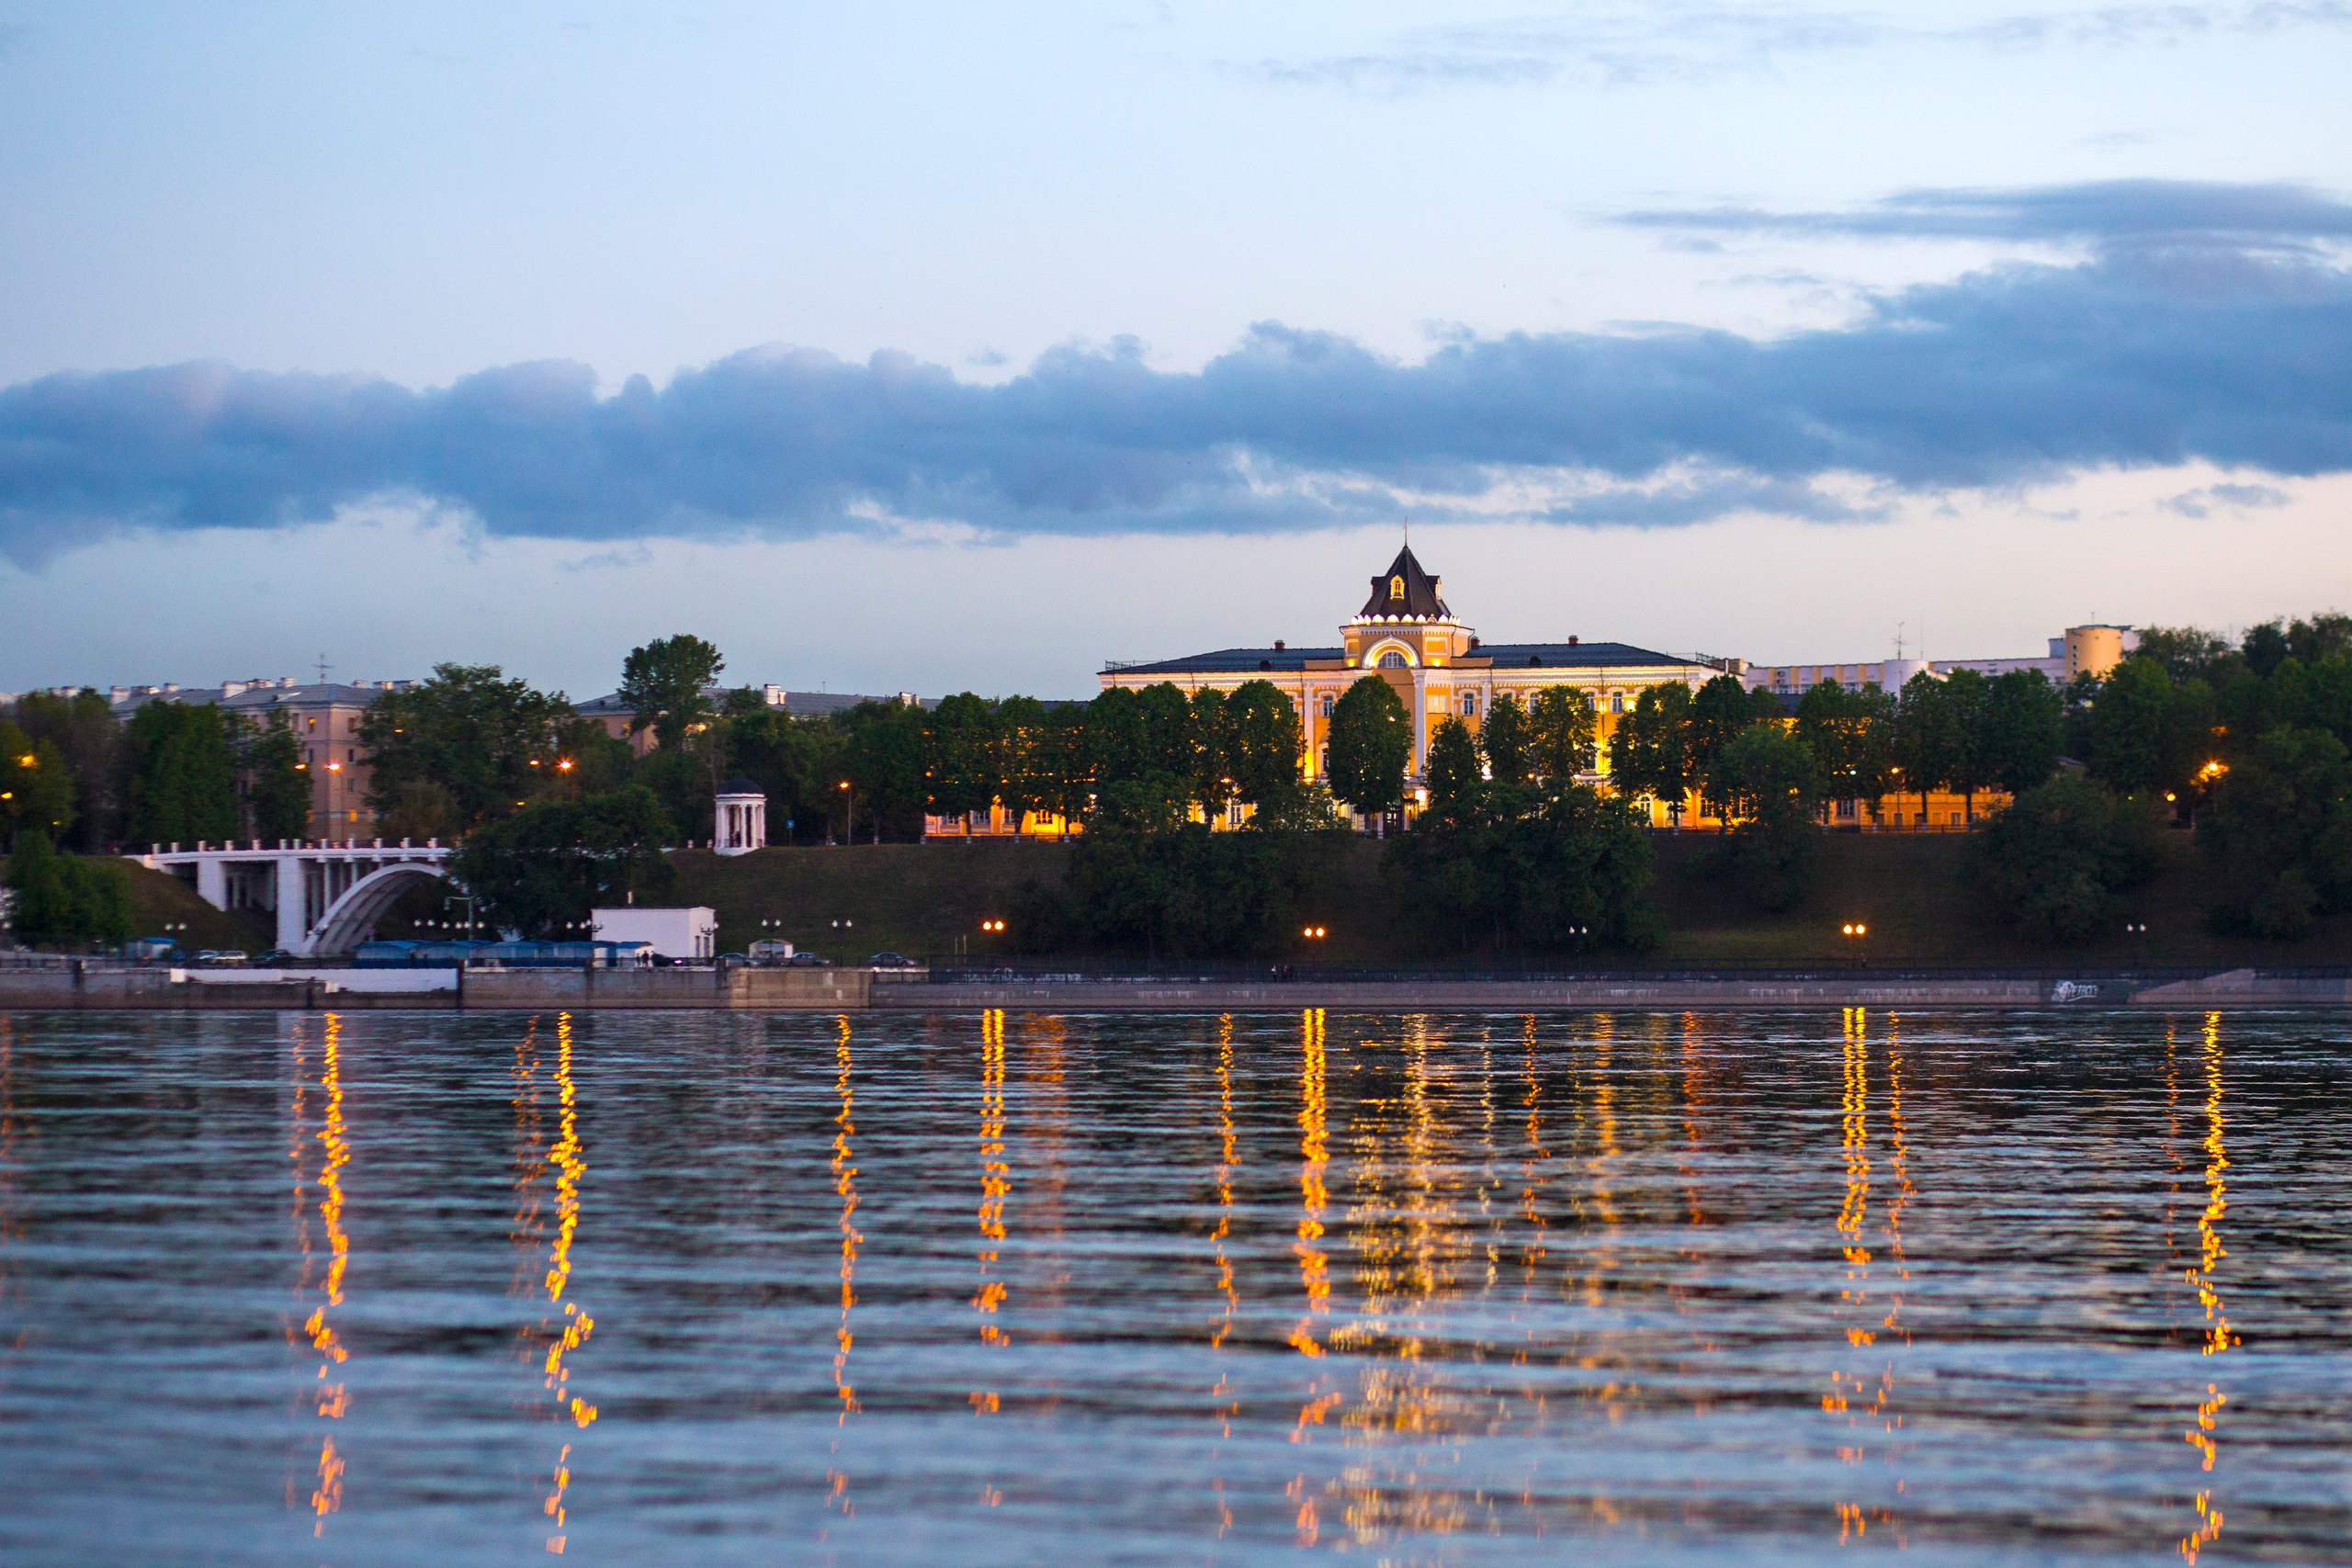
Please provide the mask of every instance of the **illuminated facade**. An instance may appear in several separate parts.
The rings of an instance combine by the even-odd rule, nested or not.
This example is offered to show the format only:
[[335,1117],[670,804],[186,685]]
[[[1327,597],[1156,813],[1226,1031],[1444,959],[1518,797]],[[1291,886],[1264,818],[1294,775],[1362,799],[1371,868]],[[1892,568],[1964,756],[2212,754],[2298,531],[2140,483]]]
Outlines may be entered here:
[[1544,689],[1565,687],[1586,694],[1597,714],[1603,750],[1618,721],[1647,687],[1677,683],[1695,688],[1720,671],[1707,663],[1613,642],[1486,643],[1446,605],[1440,579],[1426,572],[1408,546],[1372,584],[1363,608],[1340,626],[1338,647],[1231,649],[1164,661],[1107,666],[1099,676],[1102,688],[1140,688],[1165,682],[1189,692],[1206,687],[1229,691],[1250,681],[1265,680],[1285,693],[1300,713],[1307,742],[1302,768],[1310,778],[1323,773],[1331,713],[1340,694],[1367,674],[1390,682],[1413,721],[1412,771],[1419,778],[1431,732],[1442,718],[1454,716],[1474,730],[1497,699],[1509,694],[1525,707]]

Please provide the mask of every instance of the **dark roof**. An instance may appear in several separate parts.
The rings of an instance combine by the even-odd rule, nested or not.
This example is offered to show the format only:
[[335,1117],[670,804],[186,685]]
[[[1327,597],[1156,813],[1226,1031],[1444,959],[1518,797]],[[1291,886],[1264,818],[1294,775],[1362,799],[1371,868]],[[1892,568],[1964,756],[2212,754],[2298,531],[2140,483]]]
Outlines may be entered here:
[[763,787],[752,780],[740,775],[729,779],[721,785],[717,793],[722,795],[763,795]]
[[1244,672],[1299,672],[1311,660],[1333,660],[1344,658],[1344,649],[1333,648],[1238,648],[1170,660],[1139,663],[1108,663],[1104,673],[1148,674],[1198,674]]
[[126,719],[148,703],[158,701],[220,706],[241,713],[265,712],[281,705],[316,707],[329,705],[365,708],[390,692],[413,685],[414,682],[305,682],[289,680],[236,681],[220,686],[169,689],[154,685],[108,688],[110,711],[119,718]]
[[1365,617],[1412,619],[1452,619],[1452,614],[1439,595],[1439,580],[1426,573],[1408,546],[1402,548],[1387,570],[1371,580],[1372,593],[1359,615]]
[[1490,658],[1496,669],[1544,668],[1587,668],[1645,665],[1697,666],[1694,660],[1614,642],[1580,642],[1571,643],[1504,644],[1487,643],[1477,646],[1472,655]]

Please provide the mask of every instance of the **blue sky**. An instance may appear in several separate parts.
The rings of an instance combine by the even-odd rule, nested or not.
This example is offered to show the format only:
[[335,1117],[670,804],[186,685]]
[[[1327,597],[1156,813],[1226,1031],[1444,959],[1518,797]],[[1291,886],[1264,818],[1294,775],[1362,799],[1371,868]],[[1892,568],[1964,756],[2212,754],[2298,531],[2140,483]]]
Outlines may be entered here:
[[2352,603],[2352,487],[2351,5],[1769,6],[40,6],[0,2],[0,685],[293,673],[324,655],[344,676],[413,675],[439,658],[492,660],[582,696],[610,688],[629,643],[680,629],[719,640],[735,678],[832,689],[1084,693],[1097,662],[1276,637],[1327,641],[1408,521],[1457,608],[1497,639],[1577,635],[1782,661],[1880,657],[2026,653],[2070,621],[2241,623]]

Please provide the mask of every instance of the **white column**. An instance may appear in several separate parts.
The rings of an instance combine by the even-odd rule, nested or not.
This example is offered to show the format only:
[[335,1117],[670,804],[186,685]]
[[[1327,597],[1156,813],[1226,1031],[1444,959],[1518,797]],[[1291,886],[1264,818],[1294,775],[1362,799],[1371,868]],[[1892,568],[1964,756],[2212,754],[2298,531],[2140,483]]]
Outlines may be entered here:
[[305,891],[302,863],[299,855],[288,853],[275,857],[277,946],[290,952],[299,950],[307,933],[304,917]]
[[226,861],[219,856],[208,856],[196,862],[197,891],[201,898],[215,908],[224,910],[228,908]]

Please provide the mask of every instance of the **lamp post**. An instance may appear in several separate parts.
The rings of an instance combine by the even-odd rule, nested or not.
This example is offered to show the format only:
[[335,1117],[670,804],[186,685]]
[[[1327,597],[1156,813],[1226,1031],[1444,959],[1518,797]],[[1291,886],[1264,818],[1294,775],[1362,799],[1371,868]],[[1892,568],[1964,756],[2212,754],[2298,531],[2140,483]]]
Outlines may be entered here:
[[2132,964],[2135,969],[2144,966],[2144,941],[2149,928],[2144,921],[2127,921],[2123,931],[2131,938],[2133,953]]
[[845,793],[845,822],[843,841],[845,846],[854,846],[854,794],[852,781],[843,780],[839,784],[838,788]]
[[1841,935],[1853,943],[1853,950],[1857,956],[1857,967],[1867,967],[1867,952],[1865,944],[1867,934],[1867,925],[1861,922],[1848,922],[1841,926]]
[[335,820],[335,785],[343,766],[340,762],[330,761],[326,765],[329,777],[326,817],[331,837],[332,828]]

